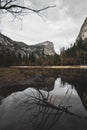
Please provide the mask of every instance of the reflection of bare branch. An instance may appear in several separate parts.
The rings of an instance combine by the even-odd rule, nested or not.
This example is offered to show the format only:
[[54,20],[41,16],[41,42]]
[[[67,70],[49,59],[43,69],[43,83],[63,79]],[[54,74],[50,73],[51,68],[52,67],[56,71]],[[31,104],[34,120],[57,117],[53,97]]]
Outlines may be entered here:
[[[27,101],[23,102],[23,105],[26,109],[26,111],[31,111],[31,113],[34,108],[33,114],[33,118],[32,116],[31,122],[34,123],[35,129],[36,130],[40,129],[43,130],[45,126],[46,126],[47,126],[47,124],[51,119],[51,122],[49,126],[46,128],[49,130],[53,127],[60,118],[61,117],[63,113],[65,113],[71,116],[75,116],[74,117],[86,119],[85,117],[82,117],[79,115],[70,111],[69,108],[70,110],[71,106],[66,106],[66,107],[59,104],[58,106],[54,105],[52,102],[52,95],[50,98],[49,92],[47,95],[42,92],[41,90],[37,89],[36,90],[35,94],[31,89],[32,94],[31,95],[27,95],[26,93],[27,99]],[[72,94],[70,94],[69,99],[71,95]],[[44,123],[45,125],[44,127]]]

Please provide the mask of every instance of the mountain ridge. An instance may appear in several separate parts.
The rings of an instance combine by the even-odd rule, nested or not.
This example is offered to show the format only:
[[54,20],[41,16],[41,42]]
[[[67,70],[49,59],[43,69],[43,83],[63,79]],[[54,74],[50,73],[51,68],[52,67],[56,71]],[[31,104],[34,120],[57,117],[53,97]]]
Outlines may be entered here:
[[[22,62],[25,66],[27,64],[28,66],[30,63],[30,61],[34,63],[35,63],[37,59],[40,59],[40,64],[44,63],[44,59],[46,59],[46,57],[50,57],[55,55],[55,52],[53,43],[49,41],[47,41],[33,45],[28,45],[23,42],[21,42],[15,41],[6,36],[1,33],[0,34],[0,60],[1,58],[0,65],[4,66],[2,65],[6,64],[7,65],[21,65]],[[15,60],[17,62],[14,64]],[[26,63],[25,65],[24,63],[25,61]]]
[[[43,51],[47,49],[48,52],[46,52],[46,50],[44,55],[54,55],[55,53],[54,47],[53,43],[49,41],[44,41],[46,42],[39,43],[32,45],[27,45],[26,43],[22,42],[15,41],[6,36],[1,33],[0,34],[0,47],[3,46],[8,47],[6,48],[11,47],[13,47],[17,49],[20,49],[26,53],[28,53],[28,54],[33,52],[36,51],[34,52],[39,51]],[[35,51],[35,48],[39,48],[38,50],[36,49]],[[42,50],[40,50],[40,49],[41,46]]]

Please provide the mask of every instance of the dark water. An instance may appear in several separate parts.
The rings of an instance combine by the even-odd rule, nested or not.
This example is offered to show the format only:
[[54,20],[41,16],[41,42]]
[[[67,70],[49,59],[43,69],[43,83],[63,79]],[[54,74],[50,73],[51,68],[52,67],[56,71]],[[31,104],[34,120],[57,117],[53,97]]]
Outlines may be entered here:
[[[45,77],[38,79],[32,80],[34,83],[30,83],[32,84],[28,86],[30,87],[21,91],[17,88],[14,93],[14,90],[15,89],[10,89],[6,90],[4,89],[0,90],[0,130],[78,130],[87,130],[87,86],[86,82],[80,83],[80,80],[82,80],[82,76],[79,80],[72,80],[76,77],[73,77],[73,79],[69,81],[65,78],[59,77],[52,76],[54,77]],[[37,86],[35,87],[35,82]]]

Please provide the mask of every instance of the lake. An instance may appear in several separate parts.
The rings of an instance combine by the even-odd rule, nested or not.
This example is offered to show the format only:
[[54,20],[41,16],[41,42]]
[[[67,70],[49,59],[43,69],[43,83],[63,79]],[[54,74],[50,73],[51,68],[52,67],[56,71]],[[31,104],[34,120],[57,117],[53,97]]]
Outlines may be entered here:
[[[81,70],[62,70],[57,72],[57,70],[52,73],[49,69],[49,76],[46,72],[46,74],[40,73],[39,72],[32,75],[28,74],[27,75],[27,81],[25,82],[24,83],[25,79],[21,81],[21,83],[17,85],[16,84],[12,86],[12,84],[8,87],[4,87],[6,86],[0,88],[0,130],[59,130],[78,130],[76,129],[83,130],[87,130],[87,70],[83,69]],[[24,74],[24,72],[27,72],[27,70],[22,70],[24,71],[20,73]]]

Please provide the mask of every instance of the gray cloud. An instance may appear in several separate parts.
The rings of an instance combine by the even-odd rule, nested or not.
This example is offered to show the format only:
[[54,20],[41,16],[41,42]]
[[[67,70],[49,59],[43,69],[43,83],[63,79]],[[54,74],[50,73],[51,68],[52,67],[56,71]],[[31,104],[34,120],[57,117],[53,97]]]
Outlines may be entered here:
[[67,7],[68,8],[67,13],[67,15],[69,15],[74,18],[76,19],[80,19],[79,20],[85,16],[87,15],[87,0],[62,0],[62,7]]
[[[0,30],[2,30],[2,33],[14,39],[15,40],[23,41],[27,43],[28,44],[33,44],[47,40],[53,41],[55,46],[56,51],[58,51],[61,46],[69,46],[72,42],[73,44],[79,32],[81,26],[86,16],[87,9],[86,4],[87,6],[87,0],[79,1],[81,0],[29,0],[31,1],[30,5],[35,8],[40,8],[45,7],[49,5],[53,5],[55,4],[57,5],[56,8],[50,9],[46,11],[45,10],[42,14],[46,16],[45,19],[46,19],[45,23],[42,18],[35,14],[29,14],[23,17],[22,22],[17,20],[16,20],[13,22],[10,21],[11,17],[12,16],[6,15],[2,18],[2,20],[0,26]],[[22,31],[21,28],[21,23],[22,25]]]
[[40,8],[53,4],[55,4],[56,0],[30,0],[32,4],[35,8]]

